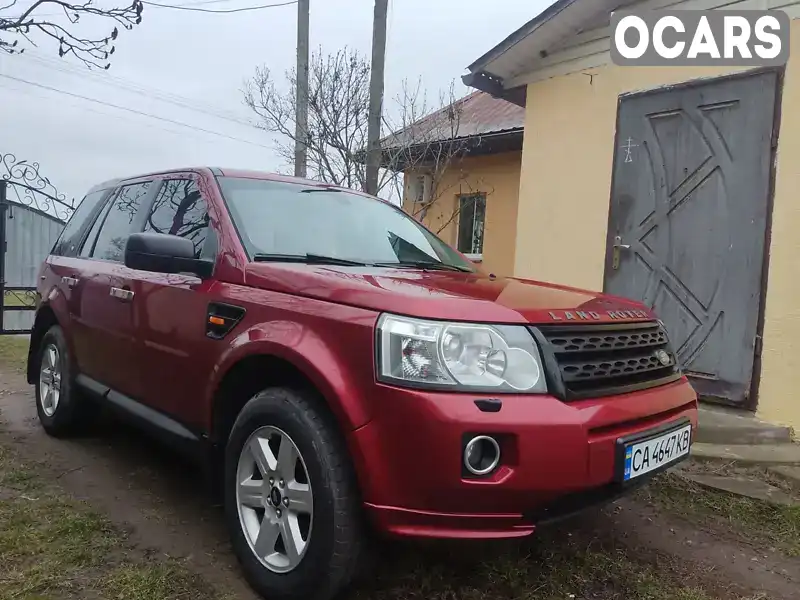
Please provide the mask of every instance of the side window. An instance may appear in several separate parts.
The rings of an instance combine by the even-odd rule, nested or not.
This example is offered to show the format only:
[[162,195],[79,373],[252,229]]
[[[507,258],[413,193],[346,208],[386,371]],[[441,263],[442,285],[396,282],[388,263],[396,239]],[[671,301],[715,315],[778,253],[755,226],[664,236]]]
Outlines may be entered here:
[[53,249],[52,254],[63,256],[75,256],[82,236],[85,230],[85,225],[100,201],[106,196],[108,190],[99,190],[88,194],[84,197],[74,212],[62,231]]
[[463,195],[458,196],[459,208],[459,216],[457,249],[464,254],[482,254],[486,206],[486,195],[482,193]]
[[215,252],[212,243],[206,244],[209,231],[209,218],[206,204],[194,180],[190,179],[172,179],[165,181],[156,195],[150,212],[144,226],[144,231],[149,232],[169,234],[187,238],[191,240],[194,246],[196,259],[203,258],[212,259]]
[[84,255],[88,253],[95,258],[121,262],[126,241],[133,228],[133,224],[138,210],[147,195],[151,182],[143,182],[122,187],[105,214],[98,218],[98,224],[102,219],[96,239],[91,247],[93,239],[90,235],[81,254]]
[[108,213],[112,202],[109,200],[95,219],[89,232],[85,239],[79,254],[81,258],[87,258],[91,256],[91,252],[94,246],[99,231]]

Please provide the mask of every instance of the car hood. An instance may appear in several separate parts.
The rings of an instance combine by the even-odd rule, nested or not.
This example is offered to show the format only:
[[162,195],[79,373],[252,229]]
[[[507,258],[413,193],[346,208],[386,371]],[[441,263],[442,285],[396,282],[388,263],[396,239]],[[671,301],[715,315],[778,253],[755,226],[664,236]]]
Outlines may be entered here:
[[274,263],[250,263],[246,269],[246,284],[250,286],[380,311],[384,311],[419,317],[493,323],[549,323],[641,321],[655,318],[647,308],[634,301],[580,289],[517,278],[494,277],[486,274],[369,267],[351,267]]

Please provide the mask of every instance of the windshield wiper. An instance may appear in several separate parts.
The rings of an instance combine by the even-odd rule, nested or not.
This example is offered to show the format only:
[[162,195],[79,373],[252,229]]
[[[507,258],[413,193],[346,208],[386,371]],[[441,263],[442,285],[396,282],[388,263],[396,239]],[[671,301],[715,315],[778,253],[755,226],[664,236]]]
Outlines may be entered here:
[[284,262],[314,264],[323,264],[345,266],[369,266],[369,263],[310,253],[302,255],[279,254],[273,253],[257,253],[253,255],[253,261],[258,262]]
[[300,190],[300,193],[313,193],[324,192],[337,193],[341,193],[342,190],[337,189],[333,188],[326,188],[323,187],[319,188],[311,188]]
[[441,262],[431,261],[424,261],[407,261],[391,262],[375,263],[375,266],[403,268],[415,268],[435,270],[442,270],[464,272],[472,272],[472,270],[466,267],[462,267]]
[[366,262],[310,253],[301,255],[270,253],[257,253],[253,255],[253,262],[280,262],[314,264],[323,264],[345,266],[372,266],[402,268],[414,268],[463,272],[473,272],[469,268],[432,261],[411,261],[370,263]]

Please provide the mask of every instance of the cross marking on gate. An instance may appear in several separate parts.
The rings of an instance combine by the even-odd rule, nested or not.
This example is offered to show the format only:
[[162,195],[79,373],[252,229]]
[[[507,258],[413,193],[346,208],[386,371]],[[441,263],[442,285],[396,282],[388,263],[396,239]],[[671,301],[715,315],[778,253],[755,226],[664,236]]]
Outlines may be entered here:
[[640,146],[637,144],[633,144],[632,138],[629,137],[626,144],[621,147],[626,151],[624,162],[627,163],[633,162],[632,155],[632,148]]

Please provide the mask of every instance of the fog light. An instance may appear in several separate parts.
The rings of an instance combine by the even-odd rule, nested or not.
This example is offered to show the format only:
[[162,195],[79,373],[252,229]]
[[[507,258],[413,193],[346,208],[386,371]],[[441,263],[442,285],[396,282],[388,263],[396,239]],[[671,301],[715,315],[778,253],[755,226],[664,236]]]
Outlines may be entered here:
[[500,449],[498,443],[494,438],[487,436],[476,436],[467,443],[464,450],[464,465],[469,472],[474,475],[486,475],[495,469],[499,463],[500,459]]

